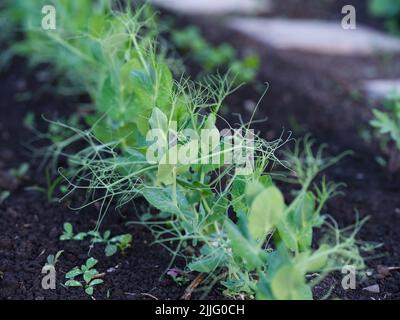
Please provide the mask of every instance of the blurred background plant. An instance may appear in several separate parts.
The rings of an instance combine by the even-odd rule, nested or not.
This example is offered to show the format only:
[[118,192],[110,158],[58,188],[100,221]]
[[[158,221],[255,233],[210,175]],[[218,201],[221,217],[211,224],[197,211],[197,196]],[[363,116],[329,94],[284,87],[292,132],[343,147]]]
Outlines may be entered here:
[[385,23],[387,28],[390,32],[395,34],[400,35],[400,0],[369,0],[369,10],[372,15],[385,19]]

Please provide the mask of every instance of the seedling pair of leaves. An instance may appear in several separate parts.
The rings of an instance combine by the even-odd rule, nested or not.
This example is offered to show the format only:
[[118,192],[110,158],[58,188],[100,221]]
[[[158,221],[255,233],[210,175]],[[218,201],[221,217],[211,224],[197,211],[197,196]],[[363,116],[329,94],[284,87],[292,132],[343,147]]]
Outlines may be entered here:
[[126,234],[120,235],[110,238],[111,234],[108,230],[104,232],[103,236],[98,232],[89,232],[89,234],[94,237],[93,238],[92,242],[95,243],[105,243],[106,245],[105,249],[105,253],[107,257],[112,256],[118,251],[118,248],[120,250],[122,254],[125,254],[126,249],[128,249],[131,245],[132,239],[132,235],[130,234]]
[[[93,295],[95,286],[104,283],[104,281],[98,278],[99,273],[94,267],[98,262],[97,260],[91,257],[92,258],[87,259],[86,263],[80,267],[76,267],[69,271],[65,276],[68,280],[65,282],[65,286],[70,287],[84,287],[85,293],[89,295]],[[80,276],[82,276],[83,281],[75,279]]]
[[191,26],[180,30],[174,29],[171,33],[172,40],[177,47],[192,54],[195,60],[207,71],[214,71],[223,68],[232,72],[232,74],[236,76],[236,82],[253,82],[258,72],[260,63],[258,55],[252,54],[247,56],[242,60],[236,58],[236,52],[234,48],[228,44],[225,43],[219,46],[215,47],[206,41],[198,28],[194,26]]
[[388,166],[389,172],[394,172],[400,169],[400,98],[395,97],[387,100],[383,110],[374,109],[373,112],[374,117],[369,124],[376,130],[381,143],[382,150],[389,156]]
[[48,255],[47,260],[47,264],[50,265],[55,266],[57,263],[60,257],[64,251],[62,250],[58,251],[55,255],[52,254]]
[[111,233],[109,230],[105,231],[103,235],[102,235],[97,231],[81,232],[74,235],[72,224],[68,223],[64,223],[64,229],[63,233],[60,237],[60,240],[64,241],[67,240],[74,240],[79,241],[83,240],[87,237],[91,237],[92,243],[102,243],[106,244],[105,251],[106,256],[111,256],[115,254],[119,249],[124,254],[126,249],[131,246],[132,238],[132,234],[126,234],[115,236],[110,239]]
[[389,31],[399,36],[400,34],[400,3],[396,0],[369,0],[368,3],[370,12],[375,16],[382,17],[386,19],[386,26]]

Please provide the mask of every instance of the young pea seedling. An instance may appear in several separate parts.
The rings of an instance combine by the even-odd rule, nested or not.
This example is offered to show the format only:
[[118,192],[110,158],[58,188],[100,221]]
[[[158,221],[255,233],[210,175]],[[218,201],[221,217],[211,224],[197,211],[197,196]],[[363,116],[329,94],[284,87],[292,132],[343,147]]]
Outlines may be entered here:
[[[99,262],[97,260],[91,257],[91,258],[87,259],[86,263],[80,267],[75,267],[71,270],[65,275],[66,279],[69,279],[65,282],[65,286],[70,287],[84,287],[85,293],[91,296],[93,295],[95,286],[104,283],[103,279],[99,279],[101,274],[93,267]],[[82,276],[84,282],[75,279],[80,276]]]
[[46,264],[48,265],[55,266],[57,263],[59,258],[64,251],[65,250],[62,250],[58,251],[55,255],[49,254],[51,255],[48,255]]
[[79,234],[74,235],[73,231],[73,227],[71,223],[66,222],[65,224],[64,222],[64,228],[63,233],[60,237],[59,239],[62,241],[69,240],[75,240],[80,241],[84,239],[87,235],[87,233],[83,232],[77,233]]
[[64,223],[64,229],[63,233],[60,237],[60,240],[64,241],[67,240],[76,240],[78,241],[83,240],[87,237],[92,237],[91,241],[93,244],[100,243],[106,244],[105,251],[106,256],[111,256],[115,254],[119,249],[123,255],[126,249],[131,246],[132,238],[132,234],[124,234],[116,236],[111,238],[111,232],[108,230],[103,233],[103,235],[97,231],[81,232],[75,235],[73,231],[73,227],[71,223]]

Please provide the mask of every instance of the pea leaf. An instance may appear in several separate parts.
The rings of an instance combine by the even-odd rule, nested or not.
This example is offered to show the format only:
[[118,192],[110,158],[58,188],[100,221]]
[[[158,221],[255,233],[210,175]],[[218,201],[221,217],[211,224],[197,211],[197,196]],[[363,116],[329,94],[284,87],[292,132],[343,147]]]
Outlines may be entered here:
[[246,212],[248,208],[247,207],[244,197],[245,197],[246,184],[246,180],[244,176],[235,176],[235,177],[232,183],[231,195],[232,201],[232,205],[235,212],[238,213],[239,211],[243,211]]
[[69,280],[65,282],[65,286],[72,287],[81,287],[82,285],[79,281],[73,280]]
[[166,134],[165,135],[165,139],[167,142],[168,138],[167,136],[168,132],[168,119],[164,112],[159,109],[160,108],[155,107],[152,112],[151,116],[149,120],[150,127],[153,129],[160,129],[162,133]]
[[175,205],[172,199],[172,192],[170,186],[165,188],[145,188],[142,192],[143,195],[148,202],[160,211],[175,214],[179,216],[183,213],[187,213],[191,211],[190,207],[187,201],[184,196],[180,193],[177,194],[177,200],[179,207]]
[[92,286],[90,286],[85,289],[86,294],[91,295],[93,295],[94,289]]
[[327,265],[329,256],[328,251],[332,248],[327,244],[322,244],[307,260],[307,272],[318,272],[322,270]]
[[274,298],[278,300],[312,300],[312,294],[311,290],[307,284],[305,284],[305,279],[304,275],[301,271],[297,270],[295,266],[291,265],[285,265],[277,271],[273,276],[271,283],[271,288]]
[[93,269],[92,269],[85,271],[83,275],[83,279],[84,279],[86,283],[89,283],[93,278],[96,274],[98,274],[97,270]]
[[251,204],[250,210],[248,216],[249,230],[251,234],[254,239],[263,241],[266,236],[279,221],[283,215],[285,206],[283,197],[281,193],[277,188],[272,186],[260,192],[254,199]]

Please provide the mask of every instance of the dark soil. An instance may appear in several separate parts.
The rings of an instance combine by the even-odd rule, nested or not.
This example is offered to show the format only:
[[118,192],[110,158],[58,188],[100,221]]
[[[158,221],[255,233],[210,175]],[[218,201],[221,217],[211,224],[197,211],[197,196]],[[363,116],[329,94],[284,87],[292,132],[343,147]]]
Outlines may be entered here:
[[[310,132],[318,143],[325,143],[329,145],[328,152],[335,154],[351,149],[354,153],[326,172],[329,179],[347,184],[345,196],[332,199],[325,210],[336,219],[341,227],[354,224],[357,210],[362,217],[371,217],[359,234],[360,240],[384,244],[367,258],[368,277],[357,284],[357,290],[343,290],[341,286],[342,274],[332,275],[315,288],[315,297],[324,297],[330,288],[334,287],[330,298],[349,299],[400,299],[400,271],[392,272],[384,278],[377,271],[380,265],[396,267],[400,265],[400,250],[397,244],[400,239],[400,174],[390,174],[376,162],[375,158],[381,154],[377,141],[366,142],[361,136],[361,131],[368,130],[372,106],[378,106],[377,102],[366,99],[357,90],[359,80],[377,77],[387,78],[398,77],[400,73],[399,57],[369,57],[363,56],[345,57],[315,54],[296,51],[275,51],[271,48],[266,48],[240,34],[225,30],[219,21],[210,22],[197,17],[185,18],[181,16],[178,20],[181,26],[194,22],[202,27],[204,33],[212,42],[219,43],[224,39],[229,39],[239,51],[245,51],[249,48],[256,48],[263,62],[262,70],[257,80],[261,83],[269,83],[269,90],[259,107],[256,118],[261,119],[267,117],[269,121],[255,126],[265,138],[272,139],[279,137],[282,132],[293,131],[296,138]],[[243,87],[229,98],[226,104],[225,115],[231,121],[233,113],[240,113],[245,121],[250,118],[249,106],[254,106],[266,86],[260,85]],[[367,15],[365,1],[349,1],[345,4],[353,4],[361,10],[359,17],[373,27],[380,21],[371,20]],[[314,15],[323,19],[335,19],[336,11],[322,4],[313,8],[321,10]],[[290,13],[289,2],[276,1],[281,3],[283,12],[294,18],[303,17],[295,12]],[[378,283],[381,293],[375,294],[362,289]],[[315,1],[302,1],[302,12],[308,15],[307,4],[312,5]],[[341,1],[331,1],[331,4],[341,8]]]
[[[350,149],[354,151],[354,156],[348,157],[327,172],[328,179],[347,183],[346,196],[333,199],[326,209],[343,227],[354,223],[356,208],[362,217],[371,216],[359,235],[361,240],[384,243],[382,247],[374,253],[383,256],[366,262],[371,273],[364,282],[358,282],[356,290],[343,290],[340,286],[342,275],[336,274],[329,277],[315,288],[315,298],[321,298],[334,286],[331,298],[350,299],[400,299],[400,271],[394,271],[384,278],[380,277],[377,271],[378,264],[391,267],[400,265],[400,176],[390,175],[376,163],[374,158],[380,152],[375,145],[369,145],[359,137],[359,129],[367,126],[369,114],[368,105],[365,100],[354,100],[349,98],[348,79],[344,77],[342,83],[323,78],[324,90],[314,93],[312,84],[321,82],[320,74],[311,72],[307,75],[286,65],[286,59],[269,54],[259,78],[260,82],[269,82],[271,86],[260,107],[258,118],[268,115],[269,121],[256,127],[268,138],[277,137],[284,130],[293,129],[297,136],[310,131],[318,142],[329,143],[329,153],[336,153]],[[97,210],[93,207],[77,212],[70,210],[67,203],[48,203],[45,195],[38,192],[26,191],[26,187],[43,183],[42,172],[37,172],[35,164],[30,166],[29,177],[17,182],[10,195],[0,207],[0,299],[89,299],[80,289],[66,289],[59,284],[64,281],[64,273],[76,265],[80,265],[87,259],[89,243],[83,242],[58,241],[63,223],[69,220],[79,232],[92,230],[97,219]],[[130,211],[121,214],[111,211],[102,227],[111,230],[112,234],[131,233],[133,237],[133,244],[124,257],[120,253],[110,258],[105,258],[102,246],[96,246],[89,254],[99,259],[98,271],[105,272],[105,285],[99,286],[94,296],[98,299],[106,299],[108,294],[111,299],[176,299],[182,296],[185,287],[179,287],[167,278],[159,279],[169,264],[171,257],[165,249],[156,245],[148,246],[153,240],[151,233],[145,227],[126,226],[125,222],[136,219],[135,213]],[[32,137],[32,133],[21,125],[27,111],[33,111],[38,117],[43,113],[49,118],[65,114],[66,110],[73,111],[79,101],[69,98],[61,99],[49,90],[41,90],[39,95],[34,94],[45,84],[38,81],[38,73],[48,68],[39,68],[35,72],[29,71],[24,60],[14,60],[13,64],[0,74],[0,165],[1,179],[10,186],[6,172],[24,162],[31,162],[31,156],[23,145]],[[246,107],[257,101],[262,91],[246,87],[237,92],[228,100],[226,113],[230,119],[233,112],[239,112],[246,117]],[[59,250],[65,250],[57,267],[57,289],[53,291],[41,289],[42,269],[48,254],[54,254]],[[372,284],[380,284],[380,294],[371,293],[362,289]],[[23,101],[18,100],[23,92],[33,92],[33,98]],[[226,35],[213,30],[214,38],[226,39]],[[295,53],[299,59],[312,60],[311,56]],[[173,266],[182,267],[179,261]],[[235,38],[245,46],[241,38]],[[212,294],[218,298],[218,291]]]
[[[97,219],[97,210],[93,207],[77,212],[68,208],[68,202],[48,204],[46,195],[38,192],[26,191],[26,187],[44,183],[41,172],[36,171],[35,165],[31,165],[29,176],[23,181],[18,181],[11,194],[0,207],[0,299],[89,299],[82,289],[66,289],[60,284],[64,282],[64,274],[75,266],[80,266],[88,259],[89,241],[59,241],[64,222],[71,222],[76,228],[75,232],[93,230]],[[106,299],[108,294],[111,299],[177,299],[181,297],[185,287],[179,287],[166,277],[159,278],[165,272],[171,260],[169,253],[159,246],[149,246],[153,240],[151,233],[143,226],[125,226],[127,221],[138,219],[132,210],[126,216],[113,211],[106,219],[103,226],[114,235],[129,233],[133,234],[133,244],[122,257],[121,253],[107,259],[104,254],[104,246],[100,245],[91,250],[90,255],[100,260],[97,268],[101,273],[106,271],[105,285],[99,286],[93,296],[98,299]],[[61,99],[49,90],[41,93],[28,101],[17,102],[19,93],[30,92],[35,95],[43,85],[37,79],[39,73],[46,72],[48,68],[41,68],[35,72],[30,71],[25,61],[17,59],[0,76],[1,89],[0,94],[0,134],[1,138],[0,151],[0,169],[3,182],[9,168],[17,168],[22,162],[30,162],[31,155],[24,146],[32,137],[32,133],[21,125],[27,111],[33,111],[42,127],[46,126],[45,122],[40,120],[40,116],[57,119],[61,113],[72,112],[77,102],[72,99]],[[57,274],[57,290],[43,290],[41,286],[42,276],[41,271],[48,255],[54,254],[60,250],[65,250],[56,266]],[[173,267],[180,267],[176,262]],[[140,209],[138,203],[135,208]]]

